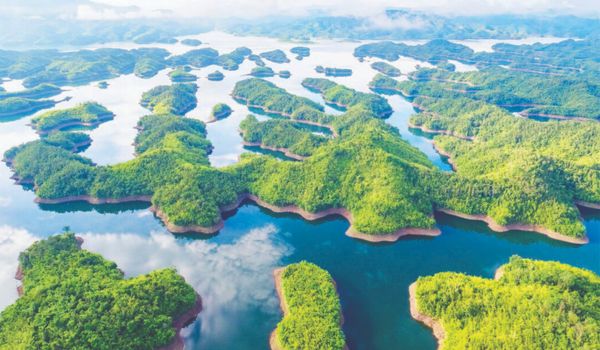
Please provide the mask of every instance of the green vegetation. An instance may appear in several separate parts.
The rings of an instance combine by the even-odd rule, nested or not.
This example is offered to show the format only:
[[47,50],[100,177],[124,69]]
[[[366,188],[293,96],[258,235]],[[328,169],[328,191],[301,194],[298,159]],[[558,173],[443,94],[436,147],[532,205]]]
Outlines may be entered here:
[[339,77],[351,76],[352,75],[352,71],[351,69],[341,68],[337,68],[325,67],[323,71],[326,76]]
[[39,100],[17,97],[11,97],[0,100],[0,121],[10,120],[21,117],[33,114],[40,110],[50,108],[54,106],[57,102],[50,100]]
[[35,243],[18,257],[23,277],[23,295],[13,304],[0,313],[0,349],[152,349],[169,344],[176,334],[172,325],[173,319],[195,306],[197,294],[174,269],[163,269],[130,279],[124,279],[123,274],[112,261],[105,260],[102,256],[80,249],[78,239],[71,233],[64,233]]
[[197,80],[197,79],[196,75],[190,73],[181,67],[169,72],[169,77],[173,83],[192,82]]
[[287,310],[284,318],[277,326],[275,337],[275,341],[284,350],[317,349],[345,349],[345,338],[340,325],[342,316],[341,307],[333,279],[328,272],[311,263],[303,262],[287,265],[281,274],[281,289]]
[[166,86],[158,86],[144,93],[140,103],[143,107],[147,108],[156,114],[169,114],[184,115],[195,108],[197,104],[196,92],[197,92],[197,85],[192,83],[176,84]]
[[167,65],[165,60],[169,53],[168,51],[159,49],[142,49],[152,54],[145,55],[136,60],[133,71],[135,75],[141,78],[150,78],[156,75],[160,71],[166,68]]
[[227,70],[237,70],[246,57],[251,54],[251,50],[245,47],[240,47],[227,54],[219,55],[218,51],[211,48],[203,48],[190,51],[181,55],[175,56],[169,59],[169,63],[174,66],[189,65],[196,68],[200,68],[212,65],[218,65]]
[[426,61],[434,64],[440,61],[445,61],[448,59],[452,59],[463,62],[469,60],[475,52],[469,48],[460,44],[455,44],[446,40],[436,39],[422,45],[409,45],[402,43],[397,43],[386,41],[365,44],[360,46],[355,49],[354,54],[357,57],[375,57],[390,61],[395,61],[401,56],[411,57],[422,61]]
[[316,135],[298,126],[295,122],[287,120],[271,120],[261,123],[252,115],[248,115],[246,119],[241,122],[239,127],[242,133],[245,142],[254,143],[260,143],[261,145],[273,148],[284,148],[289,150],[289,152],[302,156],[309,156],[320,146],[326,142],[328,138],[320,135]]
[[445,334],[441,350],[460,349],[595,349],[600,343],[600,319],[598,315],[600,304],[600,277],[590,271],[555,262],[536,261],[513,256],[508,264],[501,266],[502,273],[500,278],[496,280],[468,276],[460,273],[446,272],[418,279],[416,283],[416,296],[418,311],[439,321],[444,328]]
[[288,93],[283,89],[276,86],[272,83],[265,80],[253,78],[255,79],[247,79],[236,83],[233,93],[234,98],[239,100],[250,106],[261,108],[264,112],[276,114],[289,117],[293,119],[302,119],[316,122],[324,118],[323,107],[317,103],[307,98],[299,97]]
[[400,89],[407,89],[411,86],[417,95],[431,95],[431,91],[447,91],[446,95],[466,95],[470,98],[481,100],[501,106],[511,108],[518,108],[524,115],[554,115],[568,117],[574,117],[600,119],[600,81],[592,79],[585,75],[557,76],[547,76],[529,72],[508,70],[499,66],[478,71],[459,73],[433,69],[421,69],[411,74],[411,78],[421,83],[403,82],[398,84]]
[[271,77],[275,75],[275,72],[269,67],[264,67],[258,66],[254,68],[253,68],[250,74],[251,75],[255,77]]
[[373,62],[371,65],[372,68],[388,76],[393,77],[397,77],[401,75],[401,70],[388,63],[380,61],[377,62]]
[[266,65],[259,55],[251,54],[248,58],[249,60],[254,62],[257,65],[255,66],[263,67]]
[[290,62],[285,53],[285,52],[279,49],[274,50],[261,53],[260,56],[261,57],[272,62],[277,63],[286,63]]
[[101,89],[105,89],[108,88],[109,85],[108,82],[104,81],[102,81],[98,83],[98,87]]
[[184,39],[179,42],[182,44],[188,46],[199,46],[203,43],[199,40],[195,39]]
[[63,90],[55,85],[47,84],[41,84],[32,88],[14,92],[0,92],[0,100],[8,98],[12,98],[16,97],[30,99],[38,99],[51,97],[60,94]]
[[114,114],[98,103],[92,102],[87,102],[72,108],[60,110],[55,110],[47,112],[32,118],[31,123],[36,130],[41,133],[46,133],[67,127],[74,126],[88,126],[92,127],[109,120],[113,118]]
[[224,79],[224,74],[217,70],[213,72],[208,74],[207,79],[211,81],[220,81]]
[[232,113],[232,109],[227,104],[221,103],[217,103],[212,109],[211,114],[211,118],[212,120],[216,120],[223,119],[227,117]]
[[305,78],[302,83],[303,86],[311,90],[321,93],[326,103],[331,104],[339,108],[346,109],[358,105],[362,105],[380,118],[386,118],[390,116],[393,111],[386,99],[378,95],[359,92],[355,90],[326,79],[314,78]]
[[281,70],[281,72],[280,70],[278,74],[279,76],[280,77],[286,79],[290,77],[291,77],[291,75],[290,71],[286,70]]
[[92,141],[91,137],[87,134],[80,132],[66,132],[58,131],[60,132],[55,132],[42,139],[43,142],[53,146],[61,147],[62,148],[74,152],[79,152],[86,148],[90,145]]
[[290,49],[290,52],[296,55],[298,60],[302,60],[303,58],[311,56],[310,55],[310,48],[306,47],[298,46]]

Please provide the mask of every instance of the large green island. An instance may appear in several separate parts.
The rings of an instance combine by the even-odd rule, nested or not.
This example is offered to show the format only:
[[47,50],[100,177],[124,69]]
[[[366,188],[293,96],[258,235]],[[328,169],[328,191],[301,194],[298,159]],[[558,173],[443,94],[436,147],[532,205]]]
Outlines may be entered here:
[[508,264],[501,266],[496,272],[495,280],[469,276],[460,273],[446,272],[420,278],[410,286],[410,309],[412,317],[432,328],[441,349],[595,349],[600,343],[600,320],[598,313],[600,302],[600,277],[593,272],[561,263],[531,260],[513,256]]
[[15,277],[23,282],[19,289],[20,298],[0,313],[0,349],[155,349],[167,346],[181,349],[182,341],[178,335],[180,329],[196,317],[202,308],[201,299],[197,294],[174,269],[163,269],[130,279],[124,279],[123,272],[112,262],[80,248],[82,240],[71,233],[63,233],[35,243],[19,256],[19,268]]

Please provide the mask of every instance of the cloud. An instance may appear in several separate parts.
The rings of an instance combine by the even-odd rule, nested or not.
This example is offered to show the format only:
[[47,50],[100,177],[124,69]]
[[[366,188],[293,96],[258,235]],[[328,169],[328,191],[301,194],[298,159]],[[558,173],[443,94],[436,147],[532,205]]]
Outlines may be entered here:
[[153,232],[147,237],[131,234],[99,234],[95,233],[81,234],[84,239],[83,248],[101,254],[106,258],[115,262],[129,276],[143,274],[159,268],[174,267],[202,296],[205,308],[200,315],[201,332],[212,336],[225,335],[236,330],[236,324],[232,320],[238,319],[235,314],[249,308],[257,308],[269,313],[278,313],[278,301],[274,294],[274,287],[271,271],[281,265],[281,259],[291,253],[292,248],[274,238],[275,227],[271,224],[261,228],[250,230],[232,243],[219,244],[204,240],[189,240],[176,239],[173,235],[162,232]]
[[[204,1],[200,2],[192,0],[172,0],[168,2],[161,0],[89,0],[93,3],[117,7],[130,6],[135,6],[139,8],[137,15],[144,17],[153,17],[166,15],[162,11],[168,10],[167,15],[178,17],[195,17],[228,18],[232,17],[253,18],[272,15],[285,16],[303,16],[315,13],[336,15],[368,17],[380,14],[387,8],[403,8],[431,12],[440,14],[463,15],[473,15],[507,13],[521,14],[554,11],[561,14],[577,14],[587,16],[598,16],[600,12],[600,4],[594,1],[580,0],[564,0],[560,1],[550,0],[425,0],[417,2],[410,0],[371,0],[367,3],[363,0],[270,0],[256,1],[234,0]],[[114,12],[99,12],[113,19]],[[90,16],[87,6],[81,15]],[[394,25],[414,24],[400,21]]]
[[16,288],[20,283],[14,278],[18,265],[18,259],[19,253],[31,245],[37,239],[26,230],[5,225],[0,226],[0,284],[3,288],[0,288],[0,311],[16,300],[17,296]]

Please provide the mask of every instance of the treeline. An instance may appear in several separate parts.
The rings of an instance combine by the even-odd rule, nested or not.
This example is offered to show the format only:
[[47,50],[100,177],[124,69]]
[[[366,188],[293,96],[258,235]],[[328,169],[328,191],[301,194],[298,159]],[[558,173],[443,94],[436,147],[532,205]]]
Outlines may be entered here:
[[167,114],[184,115],[195,108],[197,104],[196,92],[198,88],[195,83],[182,83],[178,84],[157,86],[146,92],[142,96],[140,103],[141,105],[156,114]]
[[170,344],[176,333],[172,323],[174,319],[193,307],[197,301],[197,294],[174,269],[163,269],[130,279],[124,279],[123,272],[112,262],[99,255],[80,249],[81,242],[71,233],[63,233],[35,243],[19,256],[23,295],[0,313],[0,348],[7,349],[153,349]]
[[597,314],[600,303],[600,277],[593,272],[556,262],[536,261],[513,256],[509,263],[500,267],[499,279],[494,280],[469,276],[460,273],[446,272],[419,278],[416,283],[416,301],[419,312],[440,322],[443,327],[445,335],[441,346],[443,350],[459,349],[594,349],[600,342],[600,319]]
[[34,117],[31,121],[32,126],[40,133],[45,133],[66,127],[75,125],[88,126],[92,127],[113,118],[114,114],[103,106],[95,102],[86,102],[71,108],[59,110],[50,111]]

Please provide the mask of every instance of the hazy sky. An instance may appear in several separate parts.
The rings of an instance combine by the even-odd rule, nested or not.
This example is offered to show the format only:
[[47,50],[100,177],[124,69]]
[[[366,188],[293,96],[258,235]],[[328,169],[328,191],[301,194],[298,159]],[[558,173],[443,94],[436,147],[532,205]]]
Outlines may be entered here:
[[0,7],[3,13],[16,15],[76,17],[82,19],[116,19],[150,17],[241,17],[250,18],[271,15],[304,15],[316,11],[336,15],[372,16],[389,7],[396,7],[414,9],[445,14],[465,15],[551,12],[555,14],[572,14],[590,17],[600,17],[600,1],[596,0],[418,0],[276,0],[140,0],[0,0]]

